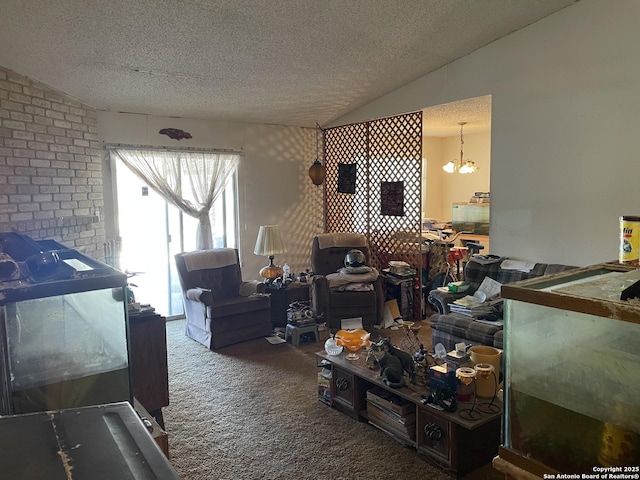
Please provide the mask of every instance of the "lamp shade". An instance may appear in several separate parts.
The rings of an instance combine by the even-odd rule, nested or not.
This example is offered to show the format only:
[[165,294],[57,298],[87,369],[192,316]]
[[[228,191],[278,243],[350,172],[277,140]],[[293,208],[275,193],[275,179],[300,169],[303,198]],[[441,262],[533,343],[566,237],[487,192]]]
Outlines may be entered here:
[[460,167],[458,171],[462,174],[473,173],[478,170],[478,168],[474,162],[470,160],[466,160]]
[[314,185],[318,186],[322,184],[325,180],[327,171],[325,166],[321,164],[318,158],[318,132],[322,130],[319,124],[316,122],[315,138],[316,146],[316,154],[315,161],[309,169],[309,175]]
[[309,175],[314,185],[320,185],[324,182],[326,175],[326,167],[320,163],[317,158],[309,169]]
[[452,161],[454,160],[450,161],[442,167],[445,172],[450,173],[454,173],[456,169],[456,165],[454,161]]
[[270,282],[283,275],[283,269],[273,263],[274,255],[284,253],[284,247],[279,227],[278,225],[266,225],[260,227],[256,244],[254,250],[254,254],[268,256],[269,258],[269,264],[261,269],[259,273],[265,280],[265,282]]
[[269,256],[284,253],[284,247],[280,230],[278,225],[266,225],[260,226],[256,244],[254,250],[254,254],[258,255]]

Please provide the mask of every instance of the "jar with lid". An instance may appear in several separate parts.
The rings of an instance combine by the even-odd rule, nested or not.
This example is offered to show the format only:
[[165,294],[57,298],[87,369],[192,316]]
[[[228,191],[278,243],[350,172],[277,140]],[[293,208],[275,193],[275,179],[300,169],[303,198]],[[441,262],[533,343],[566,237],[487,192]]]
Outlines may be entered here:
[[619,264],[637,265],[639,264],[640,256],[640,216],[635,216],[625,215],[620,217],[620,228],[619,251]]

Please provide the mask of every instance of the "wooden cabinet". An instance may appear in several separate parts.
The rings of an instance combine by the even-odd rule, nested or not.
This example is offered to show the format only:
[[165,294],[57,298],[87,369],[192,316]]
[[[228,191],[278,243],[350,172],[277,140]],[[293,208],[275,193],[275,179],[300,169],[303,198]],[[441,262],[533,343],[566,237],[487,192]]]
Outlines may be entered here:
[[418,411],[417,433],[418,437],[417,447],[418,451],[443,467],[459,475],[472,471],[487,463],[497,454],[500,442],[501,420],[500,414],[485,423],[480,422],[464,425],[457,421],[456,413],[449,414],[424,406],[419,406]]
[[332,379],[333,405],[342,412],[354,418],[358,419],[361,411],[365,408],[364,393],[366,394],[366,389],[362,390],[361,380],[356,376],[336,366],[332,370]]
[[130,363],[133,395],[156,420],[160,426],[164,428],[161,408],[169,405],[168,371],[167,360],[166,327],[166,319],[153,311],[143,311],[139,313],[129,313],[130,349],[131,354]]
[[450,422],[428,410],[424,409],[418,409],[417,434],[418,450],[440,462],[447,464],[451,464],[451,452],[449,446],[451,443],[451,426]]

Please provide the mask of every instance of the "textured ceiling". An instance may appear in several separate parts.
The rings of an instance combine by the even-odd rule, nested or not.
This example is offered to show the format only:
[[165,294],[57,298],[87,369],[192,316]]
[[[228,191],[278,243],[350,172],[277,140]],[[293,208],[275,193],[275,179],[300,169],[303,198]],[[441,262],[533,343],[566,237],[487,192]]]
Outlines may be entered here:
[[[0,65],[40,81],[99,109],[165,116],[303,126],[324,125],[424,75],[491,42],[568,6],[576,0],[177,0],[0,0]],[[456,119],[452,130],[458,130]]]
[[489,131],[491,127],[491,95],[462,100],[445,104],[430,107],[423,109],[423,133],[425,136],[440,137],[446,137],[460,134],[460,123],[464,122],[464,133],[470,134]]

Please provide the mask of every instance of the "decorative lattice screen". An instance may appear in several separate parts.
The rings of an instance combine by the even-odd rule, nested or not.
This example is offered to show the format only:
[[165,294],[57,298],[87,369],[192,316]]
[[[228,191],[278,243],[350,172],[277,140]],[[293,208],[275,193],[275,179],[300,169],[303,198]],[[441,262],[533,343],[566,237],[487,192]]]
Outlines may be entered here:
[[[325,189],[325,223],[327,232],[358,232],[366,235],[372,248],[372,265],[380,270],[388,267],[389,260],[402,260],[413,266],[418,273],[414,282],[414,318],[421,318],[421,286],[420,275],[422,264],[420,243],[421,233],[422,120],[422,111],[363,123],[330,128],[325,131],[325,164],[327,171]],[[338,188],[339,179],[343,183],[345,178],[339,178],[339,166],[341,164],[356,164],[355,193],[339,193]],[[382,189],[391,188],[393,195],[387,193],[383,198]],[[402,192],[398,194],[398,186]]]

